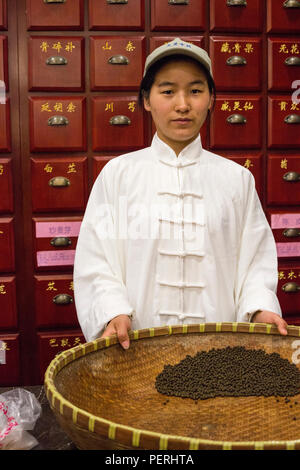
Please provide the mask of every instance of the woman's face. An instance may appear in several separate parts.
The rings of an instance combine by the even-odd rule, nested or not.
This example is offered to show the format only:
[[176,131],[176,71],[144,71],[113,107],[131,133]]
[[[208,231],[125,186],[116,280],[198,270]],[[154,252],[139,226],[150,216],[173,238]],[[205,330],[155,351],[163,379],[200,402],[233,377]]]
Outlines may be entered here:
[[159,138],[169,145],[175,152],[178,156],[182,149],[194,140],[197,136],[207,116],[208,111],[212,105],[212,98],[209,91],[205,74],[200,67],[193,61],[178,60],[170,62],[162,67],[157,73],[148,98],[144,98],[144,108],[151,113]]

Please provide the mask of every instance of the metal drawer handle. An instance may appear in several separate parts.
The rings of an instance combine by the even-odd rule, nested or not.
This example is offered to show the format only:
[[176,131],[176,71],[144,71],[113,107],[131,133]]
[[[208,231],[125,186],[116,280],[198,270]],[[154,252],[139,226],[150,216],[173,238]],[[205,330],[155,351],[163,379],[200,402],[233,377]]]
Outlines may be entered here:
[[284,292],[291,293],[300,291],[300,287],[297,283],[293,282],[291,282],[284,284],[282,287],[282,289]]
[[67,65],[68,62],[66,58],[59,56],[51,56],[53,57],[49,57],[46,61],[46,65]]
[[108,59],[108,63],[109,63],[112,65],[127,65],[129,64],[129,60],[126,56],[122,55],[114,55]]
[[48,125],[51,126],[65,126],[69,124],[69,120],[66,117],[58,115],[57,115],[50,117],[48,120]]
[[68,294],[66,294],[62,293],[64,294],[60,294],[56,295],[53,299],[53,302],[58,305],[67,305],[72,303],[73,301],[73,297]]
[[127,4],[128,2],[128,0],[107,0],[107,4]]
[[122,115],[116,115],[118,116],[113,116],[109,121],[111,125],[129,125],[131,124],[131,120],[126,116]]
[[286,116],[284,120],[285,123],[290,124],[300,124],[300,115],[295,114],[291,114],[291,115]]
[[67,187],[71,184],[69,179],[65,177],[61,176],[56,176],[49,180],[49,186],[54,187]]
[[48,4],[57,3],[61,4],[62,3],[66,3],[66,0],[44,0],[44,3]]
[[288,228],[283,231],[283,235],[286,237],[290,238],[295,237],[300,237],[300,229],[296,228]]
[[189,0],[168,0],[168,4],[173,5],[187,5],[189,4]]
[[54,237],[50,242],[51,245],[56,247],[67,246],[71,245],[72,243],[72,242],[69,237]]
[[295,56],[292,56],[285,59],[285,64],[288,66],[300,66],[300,58]]
[[226,64],[232,66],[236,66],[247,65],[247,60],[243,57],[235,55],[236,56],[232,56],[227,59]]
[[227,118],[227,122],[231,124],[246,124],[247,120],[243,115],[239,114],[232,114]]
[[245,0],[227,0],[227,6],[247,6],[247,1]]
[[300,8],[300,1],[298,0],[287,0],[283,3],[283,7],[286,8]]
[[296,182],[300,181],[300,173],[293,171],[289,172],[288,172],[283,175],[283,179],[288,182]]

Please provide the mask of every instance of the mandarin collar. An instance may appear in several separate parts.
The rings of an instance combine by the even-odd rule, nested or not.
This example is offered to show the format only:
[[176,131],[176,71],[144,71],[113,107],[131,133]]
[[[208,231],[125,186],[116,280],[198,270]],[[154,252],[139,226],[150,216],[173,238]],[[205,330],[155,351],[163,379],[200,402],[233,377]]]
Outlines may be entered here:
[[180,152],[178,157],[172,148],[158,137],[156,132],[152,140],[151,148],[155,153],[159,161],[168,164],[172,166],[184,166],[192,164],[197,162],[200,158],[202,151],[202,146],[200,134],[187,146]]

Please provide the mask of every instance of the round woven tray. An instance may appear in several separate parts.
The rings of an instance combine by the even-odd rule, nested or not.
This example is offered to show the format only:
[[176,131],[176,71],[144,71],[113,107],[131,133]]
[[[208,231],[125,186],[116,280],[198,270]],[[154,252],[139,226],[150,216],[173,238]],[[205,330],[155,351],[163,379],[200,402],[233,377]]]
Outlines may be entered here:
[[275,326],[249,323],[209,323],[203,324],[153,328],[130,332],[131,344],[127,352],[122,349],[115,336],[80,345],[59,354],[50,364],[45,375],[45,387],[47,398],[61,426],[79,449],[146,449],[151,450],[244,449],[300,449],[300,394],[293,397],[224,397],[195,401],[189,398],[167,397],[159,393],[155,387],[155,380],[166,364],[177,364],[189,354],[194,356],[198,351],[229,346],[244,346],[248,349],[263,349],[268,353],[277,352],[292,363],[297,359],[297,347],[300,351],[300,327],[288,326],[288,336],[281,336]]

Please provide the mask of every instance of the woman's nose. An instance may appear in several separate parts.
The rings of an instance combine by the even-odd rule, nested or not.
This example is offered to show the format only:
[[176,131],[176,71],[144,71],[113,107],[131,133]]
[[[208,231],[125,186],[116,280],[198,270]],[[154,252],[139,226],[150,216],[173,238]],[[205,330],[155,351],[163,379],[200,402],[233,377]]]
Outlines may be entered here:
[[190,109],[190,105],[187,96],[184,94],[178,94],[177,98],[176,96],[175,109],[176,111],[185,112],[189,110]]

